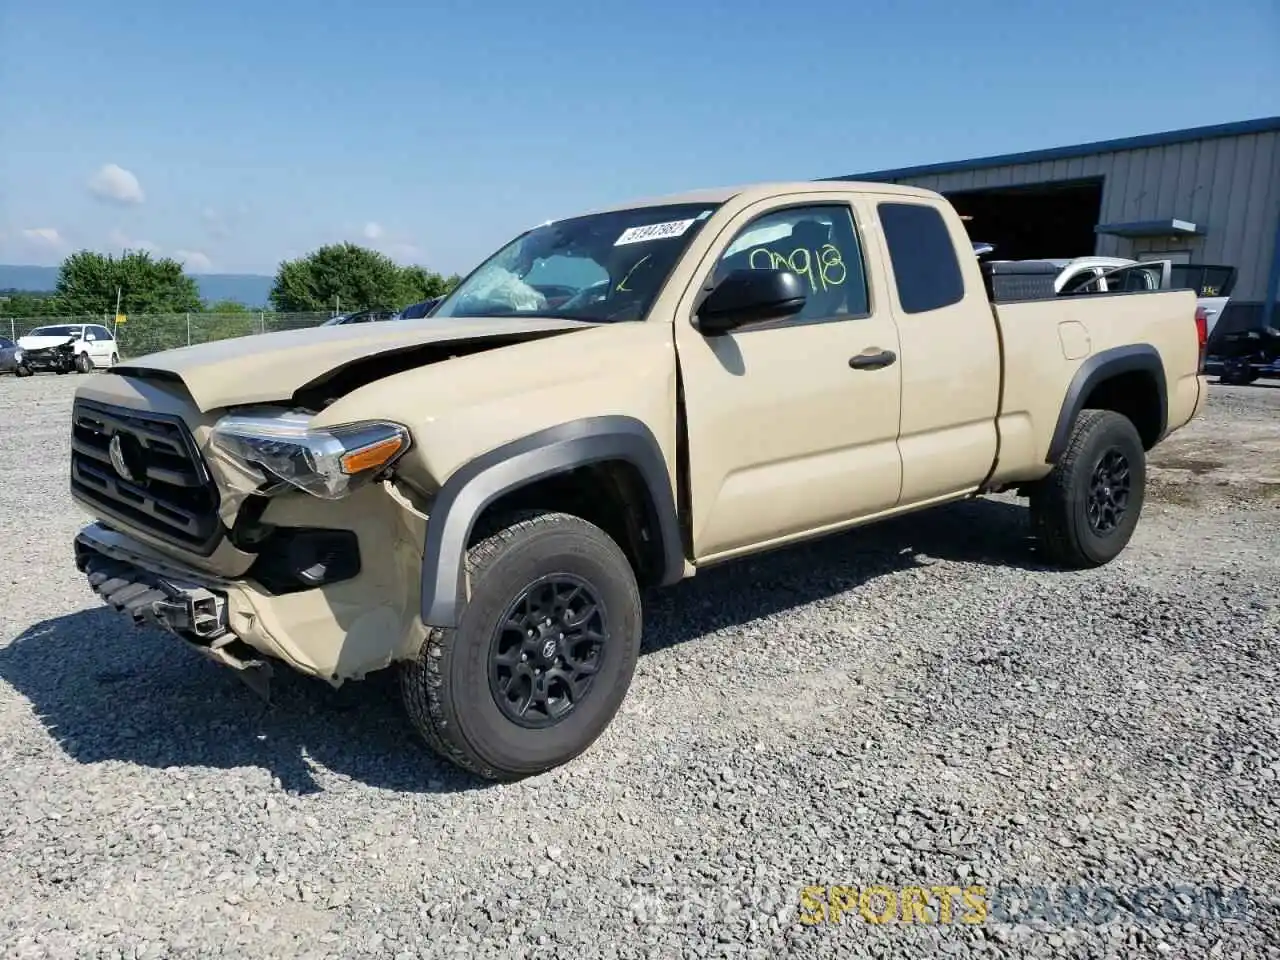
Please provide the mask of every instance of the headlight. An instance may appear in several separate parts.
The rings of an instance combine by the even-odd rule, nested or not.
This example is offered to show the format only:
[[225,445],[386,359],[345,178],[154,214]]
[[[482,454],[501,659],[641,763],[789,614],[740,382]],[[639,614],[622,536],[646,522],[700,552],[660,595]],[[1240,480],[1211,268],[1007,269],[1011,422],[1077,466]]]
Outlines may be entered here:
[[322,499],[339,499],[379,474],[393,463],[410,447],[410,434],[403,425],[380,421],[362,422],[318,429],[308,428],[310,416],[303,413],[264,412],[227,415],[217,422],[211,433],[212,446],[258,476],[265,482],[282,481]]
[[17,349],[14,353],[14,358],[15,362],[21,364],[24,358],[24,354],[21,349]]

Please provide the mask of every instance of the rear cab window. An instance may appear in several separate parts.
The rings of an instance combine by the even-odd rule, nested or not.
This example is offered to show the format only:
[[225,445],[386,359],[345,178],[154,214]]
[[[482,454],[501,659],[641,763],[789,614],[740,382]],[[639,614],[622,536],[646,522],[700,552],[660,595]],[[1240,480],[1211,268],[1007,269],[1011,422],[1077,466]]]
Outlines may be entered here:
[[900,306],[904,313],[915,314],[941,309],[962,301],[965,292],[963,277],[952,236],[942,215],[936,208],[925,204],[895,201],[878,203],[877,210],[888,249]]

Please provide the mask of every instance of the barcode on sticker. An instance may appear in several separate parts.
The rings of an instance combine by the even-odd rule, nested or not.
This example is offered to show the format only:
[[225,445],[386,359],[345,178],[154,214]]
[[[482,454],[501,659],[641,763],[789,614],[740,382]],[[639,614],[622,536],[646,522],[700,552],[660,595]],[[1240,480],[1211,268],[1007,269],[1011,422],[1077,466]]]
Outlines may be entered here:
[[615,246],[659,239],[663,239],[680,236],[694,223],[694,219],[683,220],[632,227],[624,231],[615,242]]

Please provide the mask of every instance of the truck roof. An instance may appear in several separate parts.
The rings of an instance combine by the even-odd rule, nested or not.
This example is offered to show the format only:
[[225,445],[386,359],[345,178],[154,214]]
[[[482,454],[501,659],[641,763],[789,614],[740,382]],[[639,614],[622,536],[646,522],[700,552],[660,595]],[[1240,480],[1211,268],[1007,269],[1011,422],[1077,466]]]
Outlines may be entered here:
[[735,197],[744,196],[747,200],[762,199],[781,193],[823,193],[844,192],[875,193],[935,199],[939,196],[936,192],[916,187],[878,182],[841,181],[767,181],[733,186],[708,188],[626,201],[598,208],[575,216],[672,204],[723,203]]

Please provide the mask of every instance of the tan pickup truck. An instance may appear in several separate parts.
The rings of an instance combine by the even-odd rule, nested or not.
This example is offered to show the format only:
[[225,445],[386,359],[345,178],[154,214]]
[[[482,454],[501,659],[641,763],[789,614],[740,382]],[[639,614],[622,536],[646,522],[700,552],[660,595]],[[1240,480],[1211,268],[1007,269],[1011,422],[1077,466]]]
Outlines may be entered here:
[[128,360],[77,389],[70,490],[96,519],[76,536],[76,562],[100,597],[137,620],[166,628],[264,691],[273,661],[336,685],[394,665],[411,722],[438,753],[487,779],[514,779],[561,765],[587,749],[613,719],[628,689],[641,644],[641,588],[673,584],[713,564],[903,513],[1010,488],[1026,496],[1046,556],[1067,568],[1105,565],[1129,542],[1143,504],[1145,452],[1194,417],[1204,400],[1204,325],[1192,291],[1097,294],[992,307],[973,246],[955,210],[938,194],[902,186],[828,182],[768,184],[637,202],[532,228],[490,257],[425,319],[287,332],[229,340]]

